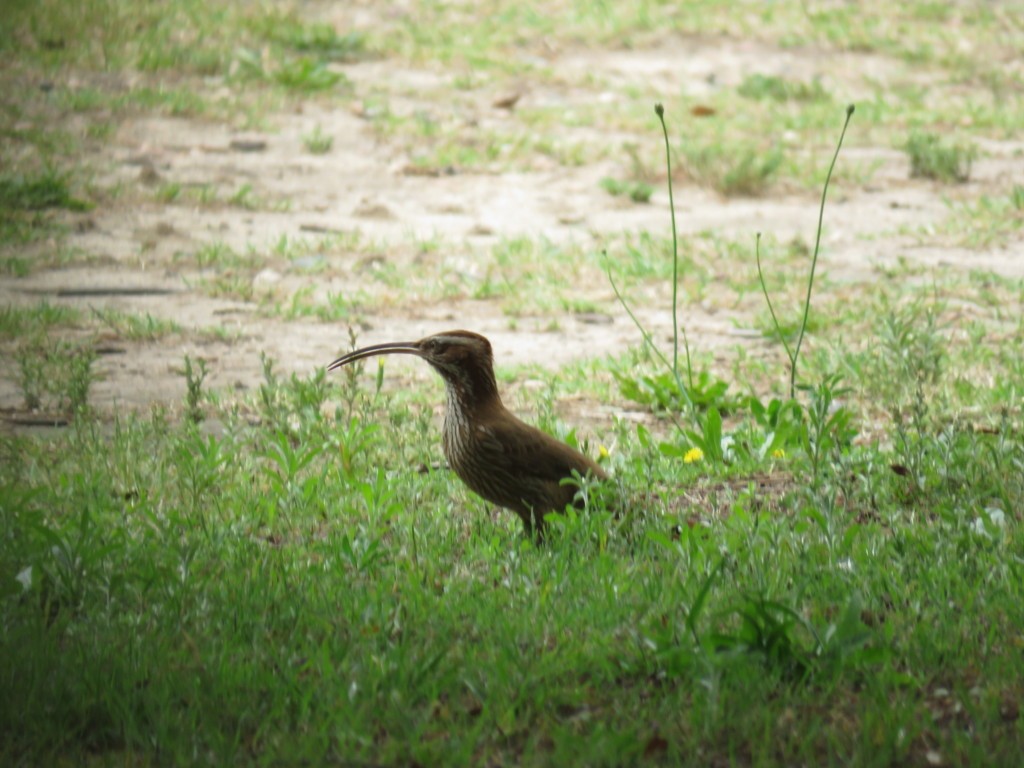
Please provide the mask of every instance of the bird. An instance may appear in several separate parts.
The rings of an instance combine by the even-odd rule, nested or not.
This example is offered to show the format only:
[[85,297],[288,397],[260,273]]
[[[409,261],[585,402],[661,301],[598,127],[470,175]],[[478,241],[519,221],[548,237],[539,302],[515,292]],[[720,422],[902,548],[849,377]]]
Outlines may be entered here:
[[608,476],[597,463],[579,451],[517,418],[503,405],[494,375],[492,346],[485,336],[466,330],[453,330],[428,336],[417,341],[381,343],[357,349],[334,360],[326,368],[331,371],[371,356],[391,354],[409,354],[422,358],[441,375],[446,388],[446,408],[443,426],[443,452],[450,466],[467,487],[488,502],[512,511],[521,519],[527,537],[544,538],[546,514],[564,511],[568,504],[579,506],[576,483],[565,482],[576,477],[604,481]]

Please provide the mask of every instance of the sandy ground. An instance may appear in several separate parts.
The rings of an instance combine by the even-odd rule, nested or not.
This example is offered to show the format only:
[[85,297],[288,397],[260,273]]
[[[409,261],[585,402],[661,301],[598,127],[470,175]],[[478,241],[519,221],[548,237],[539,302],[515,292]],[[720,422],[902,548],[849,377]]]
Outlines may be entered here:
[[[255,303],[212,296],[196,287],[205,275],[187,255],[214,241],[267,254],[281,237],[312,239],[334,231],[359,232],[399,268],[415,255],[407,245],[418,238],[473,244],[479,254],[503,237],[521,235],[591,245],[619,232],[647,230],[666,237],[669,231],[668,195],[661,184],[648,205],[635,205],[609,195],[598,186],[602,176],[623,176],[622,156],[570,168],[541,158],[528,170],[506,173],[456,172],[427,175],[410,172],[412,157],[400,143],[379,138],[358,99],[332,107],[321,100],[267,118],[267,132],[239,131],[207,121],[156,117],[125,120],[90,165],[101,170],[96,185],[137,191],[113,197],[87,213],[66,215],[72,229],[67,244],[90,265],[42,270],[0,282],[0,303],[22,305],[39,302],[121,310],[175,320],[187,330],[155,342],[107,340],[91,399],[100,412],[182,401],[185,385],[180,369],[185,353],[208,361],[210,387],[247,389],[259,383],[261,351],[275,359],[281,372],[309,373],[348,347],[347,323],[268,318]],[[878,281],[880,269],[902,258],[935,270],[987,270],[1015,279],[1024,278],[1024,243],[978,251],[939,243],[922,246],[912,232],[939,225],[950,213],[948,199],[971,200],[1024,179],[1024,142],[984,141],[969,183],[955,187],[909,178],[908,160],[901,150],[858,141],[856,115],[841,162],[878,165],[866,183],[839,186],[829,200],[821,271],[833,283]],[[458,102],[454,130],[473,131],[475,126],[514,128],[518,110],[532,106],[594,104],[614,117],[616,94],[629,87],[692,96],[735,85],[750,73],[817,76],[838,94],[837,104],[863,97],[865,77],[904,82],[922,78],[905,63],[870,54],[819,55],[816,51],[778,50],[738,40],[688,40],[657,50],[571,52],[553,56],[547,65],[568,84],[587,72],[593,87],[559,86],[560,78],[508,85],[521,95],[514,110],[493,106],[503,88],[488,86]],[[355,317],[362,343],[413,338],[459,326],[488,335],[500,363],[537,363],[553,370],[573,359],[621,352],[640,338],[605,282],[579,288],[601,311],[530,318],[513,328],[497,303],[488,300],[416,301],[400,308],[388,304]],[[795,236],[811,241],[818,214],[815,196],[782,188],[757,199],[728,199],[684,181],[675,189],[680,232],[721,231],[741,238],[762,230],[784,242]],[[245,279],[287,294],[313,282],[315,294],[381,290],[365,267],[366,252],[330,253],[325,272],[310,271],[307,260],[274,260]],[[443,109],[419,92],[438,93],[455,75],[438,68],[419,72],[384,59],[344,66],[357,94],[386,90],[395,113]],[[696,347],[765,343],[727,308],[706,303],[685,307],[682,318]],[[186,189],[207,184],[228,191],[250,184],[254,197],[269,203],[254,211],[233,205],[161,204],[151,190],[172,182]],[[657,144],[661,135],[652,114],[650,135],[628,136],[600,124],[559,130],[568,141]],[[670,287],[664,284],[638,306],[642,319],[660,334],[670,334]],[[22,407],[7,344],[0,386],[0,409],[12,414]],[[311,155],[303,149],[303,138],[317,128],[335,139],[329,154]],[[835,135],[822,136],[817,155],[826,163],[842,120],[838,107]],[[222,339],[191,330],[224,328]],[[480,265],[455,265],[471,274]]]

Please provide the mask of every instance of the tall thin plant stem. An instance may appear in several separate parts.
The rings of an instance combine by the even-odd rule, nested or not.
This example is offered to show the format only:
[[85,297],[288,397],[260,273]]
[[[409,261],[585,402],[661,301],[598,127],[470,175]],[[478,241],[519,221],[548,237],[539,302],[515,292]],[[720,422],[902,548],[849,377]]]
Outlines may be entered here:
[[761,234],[757,233],[755,251],[758,277],[771,317],[775,330],[783,344],[787,356],[790,362],[790,399],[795,398],[795,385],[800,351],[806,330],[814,281],[819,253],[823,222],[823,216],[828,188],[847,129],[855,108],[852,104],[847,107],[844,125],[823,186],[814,248],[799,332],[795,346],[791,350],[770,298],[761,264],[760,246]]
[[[655,106],[655,112],[659,119],[662,128],[665,145],[667,177],[672,230],[673,259],[672,304],[673,336],[673,374],[678,384],[679,380],[678,366],[679,336],[678,309],[678,241],[672,181],[671,156],[663,105],[658,102]],[[692,390],[693,384],[691,360],[687,337],[684,328],[683,337],[687,368],[687,388]]]
[[[651,350],[666,368],[670,367],[668,361],[655,344],[651,335],[644,327],[630,307],[619,289],[612,276],[610,265],[606,265],[606,273],[617,299],[641,333],[647,348]],[[675,380],[677,387],[683,396],[691,413],[695,410],[689,391],[682,386],[677,373],[675,373]],[[684,429],[669,409],[668,416],[681,433]]]
[[845,135],[846,131],[855,108],[851,103],[847,108],[845,122],[823,186],[815,244],[800,328],[791,360],[790,391],[791,400],[795,395],[795,384],[797,372],[797,362],[805,334],[807,323],[815,274],[819,253],[823,222],[823,217],[827,193],[830,181]]
[[760,250],[761,232],[756,233],[755,250],[755,254],[759,280],[771,317],[774,326],[783,344],[787,357],[790,361],[792,367],[794,360],[794,356],[784,333],[783,333],[768,292],[762,268]]

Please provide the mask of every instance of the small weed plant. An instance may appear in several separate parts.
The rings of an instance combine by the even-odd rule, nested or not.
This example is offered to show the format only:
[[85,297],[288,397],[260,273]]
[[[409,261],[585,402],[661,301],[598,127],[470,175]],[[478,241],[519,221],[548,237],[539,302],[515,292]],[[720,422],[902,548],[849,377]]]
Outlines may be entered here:
[[[663,444],[661,449],[666,455],[684,458],[698,455],[714,464],[756,465],[795,451],[803,453],[816,483],[824,447],[836,439],[835,435],[850,415],[839,405],[833,414],[820,412],[821,402],[833,406],[840,390],[838,377],[827,378],[818,388],[806,388],[811,394],[811,408],[807,411],[796,399],[799,356],[807,329],[820,244],[828,186],[854,108],[850,106],[822,191],[817,230],[807,281],[807,288],[795,344],[791,347],[782,328],[767,288],[761,262],[759,233],[755,248],[758,279],[778,337],[782,342],[790,364],[789,403],[784,409],[780,401],[765,405],[754,397],[742,398],[728,397],[728,383],[715,378],[707,371],[694,372],[690,347],[678,320],[679,256],[671,178],[671,161],[663,107],[659,104],[656,109],[665,141],[673,241],[673,285],[672,300],[673,346],[671,362],[656,346],[651,333],[642,326],[615,282],[609,265],[608,277],[620,303],[641,332],[646,350],[663,365],[664,371],[652,374],[637,374],[631,371],[616,371],[621,393],[630,398],[656,408],[672,418],[679,432],[680,442]],[[747,415],[748,422],[737,430],[745,439],[723,433],[723,414]],[[783,430],[776,429],[779,413],[794,415],[794,425]],[[685,383],[679,365],[681,333],[686,364]],[[765,414],[774,414],[774,421],[765,422]]]
[[333,145],[333,137],[323,132],[321,127],[317,125],[312,132],[303,137],[303,143],[308,153],[315,155],[323,155],[329,153]]
[[779,148],[761,149],[746,147],[734,147],[718,144],[694,147],[687,144],[682,149],[688,174],[700,184],[709,186],[727,197],[756,197],[764,194],[775,179],[784,161],[784,154]]
[[601,180],[600,185],[603,189],[613,196],[625,196],[636,203],[648,203],[653,192],[653,187],[648,183],[644,181],[636,181],[634,182],[618,180],[610,177],[606,177]]
[[202,387],[208,373],[206,362],[200,358],[195,365],[190,355],[184,355],[183,373],[186,383],[185,415],[187,419],[193,423],[197,424],[206,418],[202,408],[203,394]]
[[17,382],[22,394],[24,407],[29,410],[39,410],[81,417],[89,412],[89,391],[96,378],[94,367],[96,356],[92,342],[76,344],[53,339],[46,334],[40,333],[19,344],[14,354],[17,367]]
[[976,148],[963,144],[956,144],[945,141],[935,134],[914,130],[906,141],[905,148],[911,164],[910,176],[931,179],[943,182],[965,182],[969,179],[972,164],[977,154]]

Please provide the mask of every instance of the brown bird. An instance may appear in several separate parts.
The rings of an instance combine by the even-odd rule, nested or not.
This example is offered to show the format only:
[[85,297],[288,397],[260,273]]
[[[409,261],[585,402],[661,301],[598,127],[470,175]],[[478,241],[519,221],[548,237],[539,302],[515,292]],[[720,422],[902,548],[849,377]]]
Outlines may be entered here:
[[329,371],[371,356],[385,354],[412,354],[423,358],[440,374],[446,385],[447,404],[443,430],[443,451],[451,467],[468,487],[486,500],[517,513],[528,535],[543,535],[545,515],[550,512],[562,512],[568,504],[575,503],[576,487],[561,482],[574,475],[604,480],[607,475],[595,462],[578,451],[520,420],[507,410],[500,399],[494,374],[492,348],[486,337],[466,330],[455,330],[426,337],[418,341],[377,344],[353,351],[333,361],[328,367]]

